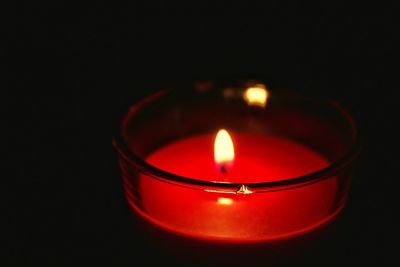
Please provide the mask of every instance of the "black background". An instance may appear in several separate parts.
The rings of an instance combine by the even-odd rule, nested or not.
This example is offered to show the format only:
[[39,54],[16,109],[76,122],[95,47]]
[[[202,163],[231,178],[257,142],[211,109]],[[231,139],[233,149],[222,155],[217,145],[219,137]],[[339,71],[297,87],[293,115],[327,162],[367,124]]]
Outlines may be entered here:
[[[353,4],[343,1],[328,1],[313,3],[283,1],[258,4],[189,2],[185,4],[149,2],[124,4],[102,2],[74,5],[70,2],[54,2],[43,4],[34,1],[10,10],[11,18],[6,24],[7,81],[12,81],[4,86],[5,112],[3,149],[7,159],[2,177],[1,198],[5,208],[2,218],[6,223],[2,230],[4,266],[132,266],[160,261],[176,263],[176,259],[156,250],[150,253],[151,245],[143,243],[133,224],[122,190],[122,185],[111,140],[120,115],[130,103],[167,84],[198,79],[228,77],[262,77],[274,84],[296,90],[310,90],[336,98],[347,106],[359,119],[365,138],[364,147],[348,204],[339,222],[337,233],[321,242],[317,250],[291,262],[293,266],[340,266],[349,263],[355,266],[396,266],[398,239],[396,166],[398,157],[394,150],[396,139],[394,128],[397,122],[397,85],[395,78],[394,42],[398,33],[394,22],[395,8],[389,3]],[[267,257],[263,265],[268,266]]]

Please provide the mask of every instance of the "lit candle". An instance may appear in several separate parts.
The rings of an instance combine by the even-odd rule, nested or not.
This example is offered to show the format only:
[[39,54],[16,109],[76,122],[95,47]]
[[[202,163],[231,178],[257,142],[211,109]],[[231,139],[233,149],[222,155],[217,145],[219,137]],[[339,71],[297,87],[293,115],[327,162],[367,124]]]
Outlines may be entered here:
[[285,94],[269,99],[272,94],[263,84],[253,84],[244,88],[229,87],[214,91],[203,88],[183,97],[181,92],[169,95],[163,92],[154,95],[133,106],[124,118],[120,135],[113,141],[119,153],[126,194],[131,207],[151,224],[170,233],[199,240],[221,240],[237,243],[280,240],[309,232],[334,218],[344,205],[350,184],[349,170],[358,150],[356,129],[350,116],[337,104],[314,102],[308,99]]
[[[251,189],[242,182],[249,184],[266,181],[278,181],[290,177],[297,177],[328,166],[328,161],[311,149],[303,145],[281,137],[238,133],[234,134],[236,153],[228,132],[220,130],[215,138],[212,134],[195,136],[171,143],[157,150],[145,160],[153,166],[178,175],[206,181],[215,181],[243,183],[238,189],[236,194],[221,192],[207,194],[203,191],[193,190],[154,179],[143,174],[140,178],[140,186],[143,208],[157,225],[173,231],[198,237],[230,238],[240,240],[272,239],[296,233],[318,225],[330,214],[336,191],[336,181],[332,179],[307,187],[264,194],[253,193]],[[214,138],[215,144],[213,153]]]

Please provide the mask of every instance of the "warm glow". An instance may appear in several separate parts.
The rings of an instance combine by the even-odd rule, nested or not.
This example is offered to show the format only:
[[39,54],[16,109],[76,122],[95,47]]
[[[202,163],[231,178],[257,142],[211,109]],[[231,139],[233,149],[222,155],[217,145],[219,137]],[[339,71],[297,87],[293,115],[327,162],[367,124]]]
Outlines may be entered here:
[[222,197],[218,198],[217,202],[222,205],[231,205],[233,202],[234,201],[230,198],[229,198]]
[[267,100],[269,95],[267,90],[264,85],[260,84],[247,88],[244,92],[243,97],[246,102],[250,105],[262,107],[262,108],[266,106]]
[[230,136],[226,130],[222,129],[217,133],[217,134],[214,145],[214,158],[216,163],[223,166],[229,164],[233,161],[234,157],[234,149],[232,140]]

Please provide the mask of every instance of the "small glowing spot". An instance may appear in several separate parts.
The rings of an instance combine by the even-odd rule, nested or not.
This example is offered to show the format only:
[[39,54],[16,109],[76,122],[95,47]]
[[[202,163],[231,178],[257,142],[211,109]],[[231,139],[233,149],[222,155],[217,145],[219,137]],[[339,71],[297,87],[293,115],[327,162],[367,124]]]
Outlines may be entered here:
[[235,89],[233,88],[227,87],[226,89],[225,87],[223,91],[222,91],[224,98],[230,98],[235,97],[236,93]]
[[222,197],[218,198],[217,202],[222,205],[231,205],[233,202],[234,201],[230,198],[229,198]]
[[238,189],[236,193],[239,194],[250,194],[254,192],[252,191],[245,185],[241,185]]
[[266,105],[269,93],[268,92],[265,86],[261,84],[258,84],[248,88],[244,91],[243,97],[246,102],[251,106],[256,106],[264,108]]

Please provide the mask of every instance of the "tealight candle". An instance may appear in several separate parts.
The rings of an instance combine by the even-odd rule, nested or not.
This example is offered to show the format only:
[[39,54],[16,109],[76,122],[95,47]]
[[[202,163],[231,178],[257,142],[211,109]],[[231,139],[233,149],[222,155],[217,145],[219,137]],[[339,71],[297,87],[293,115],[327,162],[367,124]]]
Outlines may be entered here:
[[230,242],[265,242],[282,239],[310,232],[332,219],[344,206],[349,188],[352,164],[358,151],[357,131],[351,116],[335,102],[317,100],[293,94],[270,90],[263,84],[248,82],[225,85],[210,84],[206,88],[198,86],[191,90],[162,91],[134,105],[126,114],[121,125],[120,133],[113,142],[119,153],[127,199],[134,211],[155,227],[163,229],[171,233],[197,239]]

